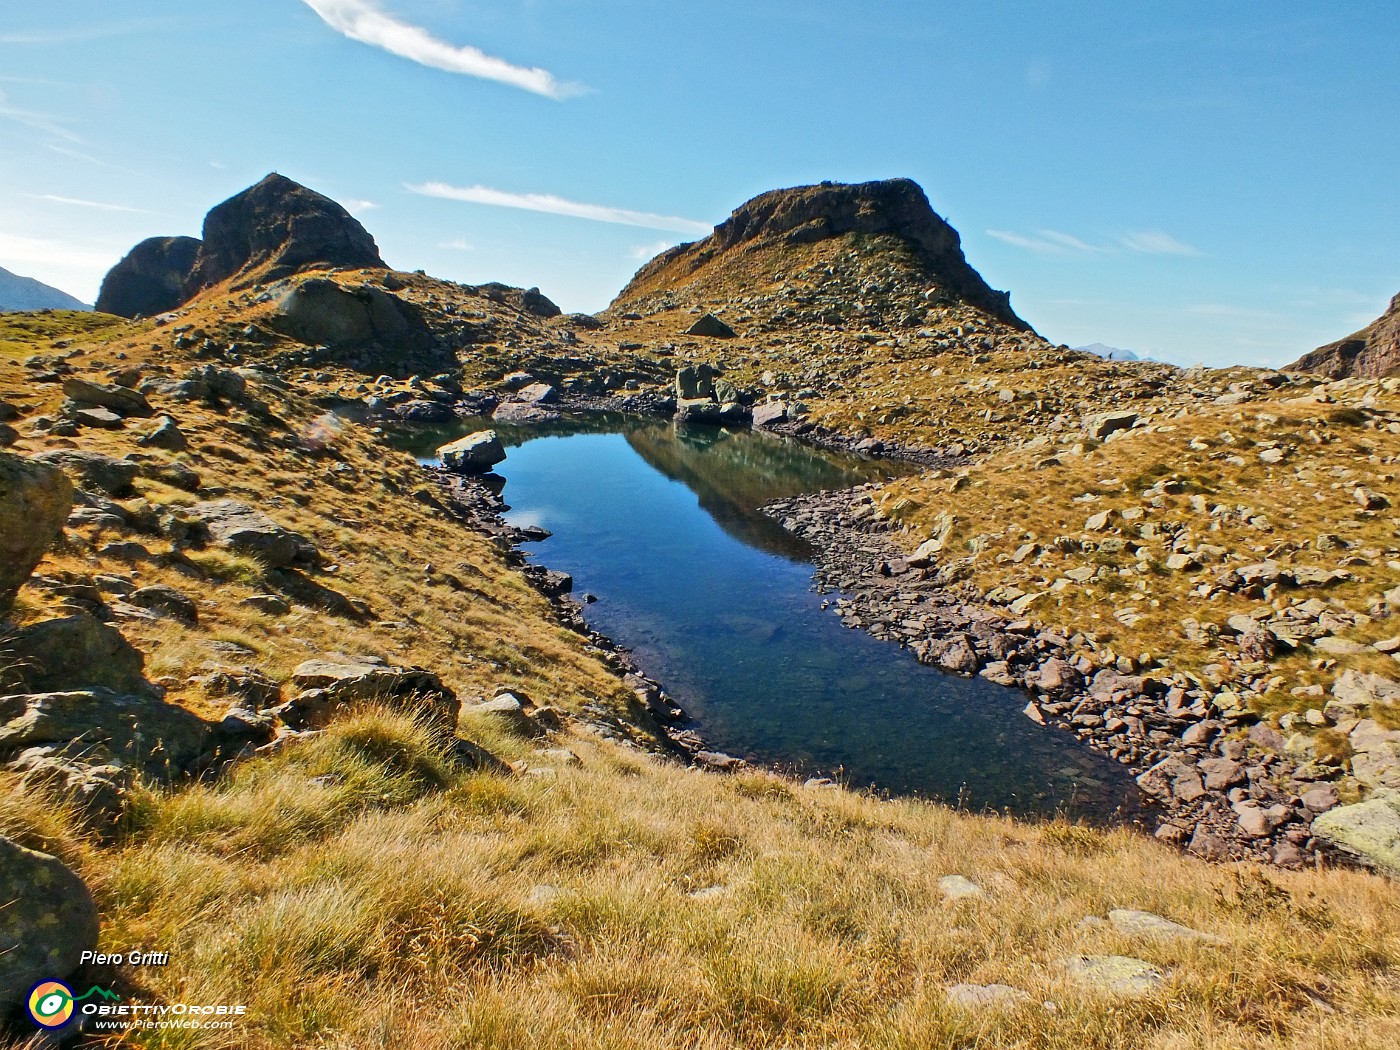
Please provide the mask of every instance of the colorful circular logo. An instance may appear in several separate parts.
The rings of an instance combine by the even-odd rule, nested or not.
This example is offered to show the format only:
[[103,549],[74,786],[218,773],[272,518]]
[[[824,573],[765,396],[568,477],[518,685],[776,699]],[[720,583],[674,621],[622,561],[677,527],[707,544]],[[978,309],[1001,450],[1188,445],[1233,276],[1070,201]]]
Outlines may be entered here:
[[74,998],[71,989],[60,981],[48,980],[39,983],[30,992],[27,1003],[29,1013],[34,1022],[44,1028],[55,1029],[67,1024],[74,1014]]

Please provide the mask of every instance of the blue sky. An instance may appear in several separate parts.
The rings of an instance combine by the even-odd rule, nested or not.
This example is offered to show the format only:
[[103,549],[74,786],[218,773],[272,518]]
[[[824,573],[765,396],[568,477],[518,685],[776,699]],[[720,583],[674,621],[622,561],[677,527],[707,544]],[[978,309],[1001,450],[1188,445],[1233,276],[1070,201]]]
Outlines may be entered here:
[[1400,286],[1400,9],[1390,3],[1108,3],[779,0],[249,0],[215,4],[173,0],[52,0],[8,6],[0,31],[0,265],[91,299],[105,270],[142,236],[197,232],[205,210],[274,169],[341,200],[369,227],[391,265],[464,281],[537,285],[569,311],[601,309],[646,257],[721,220],[743,200],[770,188],[827,180],[912,176],[962,235],[969,261],[1046,337],[1076,345],[1099,340],[1183,364],[1281,364],[1376,317]]

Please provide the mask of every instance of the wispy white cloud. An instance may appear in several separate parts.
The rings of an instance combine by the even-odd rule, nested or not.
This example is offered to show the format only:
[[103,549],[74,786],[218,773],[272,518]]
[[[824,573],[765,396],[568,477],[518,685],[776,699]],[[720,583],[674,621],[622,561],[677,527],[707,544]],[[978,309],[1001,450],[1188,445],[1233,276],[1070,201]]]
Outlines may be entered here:
[[170,24],[171,20],[164,18],[144,18],[115,23],[76,25],[55,29],[23,30],[0,33],[0,44],[21,46],[59,45],[84,42],[137,32]]
[[420,184],[408,184],[406,188],[415,193],[431,197],[568,216],[601,222],[686,233],[709,233],[712,227],[708,224],[685,218],[572,201],[553,195],[502,191],[483,186],[455,187],[439,181]]
[[341,201],[344,208],[353,215],[359,215],[371,211],[379,209],[381,206],[375,202],[368,200],[351,198]]
[[453,45],[436,38],[423,28],[406,23],[382,11],[373,0],[301,0],[327,24],[347,37],[432,68],[499,82],[554,99],[560,99],[582,92],[579,86],[560,82],[546,69],[519,66],[469,45]]
[[1104,251],[1104,249],[1091,245],[1076,237],[1059,231],[1046,229],[1038,230],[1029,235],[1003,230],[987,229],[987,235],[1008,244],[1041,254],[1096,253]]
[[151,214],[146,210],[128,206],[50,194],[30,194],[32,198],[59,204],[82,207],[103,211],[145,214]]
[[463,239],[459,238],[439,243],[438,246],[441,249],[455,251],[473,251],[475,247]]
[[0,91],[0,119],[10,120],[32,129],[69,142],[77,143],[82,141],[79,136],[59,124],[56,118],[49,114],[11,105],[5,92]]
[[1131,232],[1120,238],[1120,243],[1132,251],[1145,254],[1188,256],[1198,256],[1202,254],[1199,250],[1178,240],[1170,235],[1160,231]]

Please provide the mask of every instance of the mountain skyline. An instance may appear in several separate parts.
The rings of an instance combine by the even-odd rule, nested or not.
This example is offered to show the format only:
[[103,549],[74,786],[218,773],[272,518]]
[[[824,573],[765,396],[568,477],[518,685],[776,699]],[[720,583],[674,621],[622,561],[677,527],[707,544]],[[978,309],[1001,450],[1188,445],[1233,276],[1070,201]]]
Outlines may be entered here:
[[[853,20],[844,4],[717,3],[700,12],[675,8],[642,20],[627,2],[408,0],[250,0],[235,13],[196,11],[170,0],[147,0],[134,16],[97,16],[76,0],[17,11],[0,37],[0,116],[8,141],[0,177],[0,264],[88,297],[129,245],[155,233],[196,234],[205,207],[274,169],[320,189],[372,223],[388,260],[456,280],[538,286],[567,310],[598,310],[660,249],[703,236],[739,202],[768,190],[810,183],[912,177],[962,238],[968,260],[1047,338],[1074,346],[1099,338],[1175,364],[1282,364],[1375,318],[1400,285],[1400,210],[1387,191],[1398,148],[1386,131],[1400,100],[1394,12],[1376,3],[1274,5],[1269,12],[1122,11],[1103,2],[990,11],[940,3],[893,2]],[[714,55],[724,55],[725,77],[713,77]]]
[[0,266],[0,312],[54,309],[88,310],[90,305],[64,291],[33,278],[14,273]]

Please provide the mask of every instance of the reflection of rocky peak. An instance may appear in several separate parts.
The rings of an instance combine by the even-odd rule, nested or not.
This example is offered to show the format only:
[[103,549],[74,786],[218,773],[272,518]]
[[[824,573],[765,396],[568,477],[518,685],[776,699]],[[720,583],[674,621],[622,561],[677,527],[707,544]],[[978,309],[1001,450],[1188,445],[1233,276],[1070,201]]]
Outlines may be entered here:
[[[740,206],[705,239],[668,250],[642,268],[613,304],[614,309],[633,303],[649,292],[687,288],[714,298],[727,272],[758,252],[776,255],[768,269],[783,270],[783,257],[800,247],[838,238],[888,237],[907,250],[909,258],[899,260],[927,285],[936,285],[954,297],[1019,328],[1025,325],[1010,309],[1008,295],[992,290],[964,258],[957,232],[934,212],[921,188],[909,179],[894,179],[856,184],[825,183],[764,193]],[[852,288],[853,299],[861,293]]]
[[1354,376],[1383,377],[1400,373],[1400,294],[1396,294],[1385,313],[1370,325],[1339,341],[1319,347],[1288,366],[1286,370],[1318,373],[1334,379]]
[[173,309],[206,289],[234,277],[243,284],[276,280],[302,271],[333,268],[385,268],[374,240],[361,224],[333,200],[275,173],[213,208],[204,220],[202,241],[186,237],[151,238],[140,243],[107,274],[96,308],[123,316],[149,315]]
[[150,316],[173,309],[186,299],[184,290],[194,266],[201,242],[193,237],[151,237],[138,243],[104,278],[95,306],[96,310],[125,317]]

